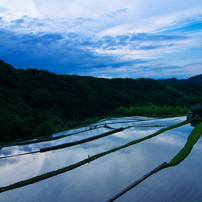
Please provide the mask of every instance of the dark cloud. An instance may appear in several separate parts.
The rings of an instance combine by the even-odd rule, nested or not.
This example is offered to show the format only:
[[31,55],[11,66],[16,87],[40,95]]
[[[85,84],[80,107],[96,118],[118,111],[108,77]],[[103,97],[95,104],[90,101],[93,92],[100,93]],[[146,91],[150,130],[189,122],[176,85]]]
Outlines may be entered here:
[[21,30],[22,31],[33,30],[33,26],[36,29],[44,27],[48,25],[48,21],[46,20],[41,20],[37,18],[33,18],[26,16],[22,16],[22,18],[17,19],[8,21],[6,18],[2,17],[0,17],[1,25],[1,29],[5,29],[15,31],[17,29]]
[[69,39],[68,36],[75,37],[77,36],[72,33],[66,34],[63,35],[59,33],[37,33],[19,34],[6,30],[0,30],[0,44],[1,48],[0,53],[2,59],[12,64],[18,68],[41,68],[58,73],[72,73],[76,74],[80,71],[85,69],[110,67],[115,68],[123,66],[128,66],[133,65],[139,63],[143,63],[146,61],[140,60],[120,61],[120,58],[113,56],[108,56],[104,55],[96,54],[87,49],[83,49],[83,44],[88,43],[88,45],[100,46],[99,42],[92,42],[92,39],[87,39],[87,40],[79,38],[80,39],[73,38]]
[[[122,48],[127,48],[131,50],[149,50],[158,49],[164,47],[174,46],[174,43],[167,43],[172,41],[174,41],[173,42],[186,39],[188,38],[184,36],[164,35],[157,35],[145,33],[138,33],[136,34],[121,35],[113,36],[108,35],[103,37],[96,41],[91,38],[86,39],[82,42],[81,46],[88,46],[92,48],[95,48],[109,50],[116,50]],[[149,41],[150,45],[145,45],[144,42],[148,43]]]
[[110,50],[117,49],[118,45],[119,47],[122,46],[126,46],[128,45],[127,41],[129,37],[130,36],[125,35],[117,36],[115,37],[107,35],[108,36],[104,36],[98,40],[96,41],[92,39],[94,38],[88,38],[83,41],[81,45],[85,46],[89,46],[93,48],[105,49]]
[[19,44],[20,43],[21,43],[26,46],[27,44],[27,46],[32,45],[34,46],[39,45],[43,45],[43,46],[52,44],[57,42],[63,39],[64,38],[62,34],[58,33],[40,33],[36,35],[31,33],[29,34],[19,35],[17,36]]
[[170,47],[175,45],[173,44],[167,44],[169,45],[165,44],[167,45],[141,45],[134,48],[132,49],[141,50],[155,50],[156,49]]
[[79,34],[71,32],[66,35],[70,38],[75,38],[79,37]]
[[23,19],[18,19],[10,21],[13,23],[20,24],[25,23],[25,20]]
[[145,71],[157,71],[162,72],[160,71],[164,72],[166,70],[173,69],[178,70],[178,68],[181,72],[182,66],[178,65],[170,65],[162,63],[157,64],[159,63],[156,64],[154,65],[145,66]]
[[114,68],[125,67],[129,66],[127,67],[131,67],[137,64],[144,64],[149,62],[149,60],[137,59],[135,60],[120,61],[116,60],[114,63],[110,63],[109,67],[110,66]]
[[58,33],[47,33],[43,34],[37,38],[41,39],[40,40],[40,41],[44,41],[49,40],[47,41],[52,40],[60,40],[64,38],[62,34]]
[[139,46],[134,48],[134,49],[141,50],[153,50],[158,49],[164,47],[161,45],[150,45],[146,46],[142,45],[144,46]]
[[133,41],[159,41],[157,42],[162,41],[168,41],[173,40],[171,41],[180,40],[184,40],[188,38],[184,36],[166,35],[151,34],[145,33],[134,33],[136,34],[132,34],[130,38],[131,43]]
[[117,38],[120,42],[124,42],[124,43],[128,41],[130,38],[130,36],[128,35],[118,35]]
[[[16,32],[6,29],[0,29],[0,59],[2,59],[9,63],[13,64],[17,68],[30,68],[45,69],[53,72],[65,74],[65,73],[72,74],[78,74],[81,72],[89,72],[93,69],[98,69],[128,67],[139,65],[137,64],[145,65],[150,61],[143,59],[128,59],[122,60],[117,55],[99,54],[95,52],[96,49],[105,51],[109,50],[113,51],[123,48],[130,50],[153,50],[168,46],[175,45],[170,43],[165,45],[162,43],[168,41],[183,40],[184,38],[180,36],[164,35],[157,35],[144,33],[134,34],[129,34],[113,36],[108,35],[95,40],[94,38],[73,32],[65,33],[54,32],[50,33],[44,32],[29,33],[25,32],[23,33]],[[41,22],[37,19],[30,19],[25,16],[24,18],[13,21],[17,26],[25,22],[29,24],[32,23],[35,25]],[[144,42],[149,42],[149,44],[144,45]],[[38,26],[43,26],[43,23]],[[152,42],[156,42],[157,40],[158,44]]]
[[[141,64],[149,62],[149,60],[138,59],[134,60],[135,59],[131,60],[126,60],[124,61],[120,60],[118,56],[117,57],[107,56],[99,56],[95,57],[90,60],[88,60],[92,62],[92,66],[90,67],[97,68],[104,68],[108,67],[117,68],[121,67],[125,66],[123,67],[133,66],[137,64]],[[82,65],[84,68],[90,65],[88,64],[84,65]],[[96,62],[95,60],[96,58]]]
[[37,23],[35,24],[38,28],[39,25],[39,27],[46,26],[46,24],[44,23]]
[[24,16],[24,18],[23,18],[26,22],[27,23],[27,27],[32,27],[30,28],[35,27],[43,27],[48,25],[48,20],[46,19],[47,20],[42,20],[38,18],[31,18],[28,16]]

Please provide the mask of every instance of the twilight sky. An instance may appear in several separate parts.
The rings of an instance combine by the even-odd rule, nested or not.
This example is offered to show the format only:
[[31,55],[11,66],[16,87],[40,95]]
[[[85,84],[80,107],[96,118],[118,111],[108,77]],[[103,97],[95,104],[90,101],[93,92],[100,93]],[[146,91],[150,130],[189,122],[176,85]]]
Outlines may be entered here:
[[66,74],[89,75],[89,76],[110,78],[119,77],[138,78],[142,77],[147,78],[188,78],[198,74],[202,74],[202,0],[196,0],[89,0],[0,0],[0,58],[6,62],[11,64],[16,68],[30,68],[45,69],[49,71],[61,74]]

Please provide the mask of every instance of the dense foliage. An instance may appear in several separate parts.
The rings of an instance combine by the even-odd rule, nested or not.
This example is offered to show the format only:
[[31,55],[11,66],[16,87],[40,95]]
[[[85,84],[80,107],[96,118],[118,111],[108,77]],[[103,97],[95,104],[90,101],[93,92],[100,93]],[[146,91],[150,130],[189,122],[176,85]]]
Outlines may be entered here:
[[115,109],[114,114],[114,115],[119,116],[129,116],[138,115],[142,116],[147,115],[151,115],[153,116],[158,115],[162,116],[163,115],[174,115],[187,114],[188,112],[188,110],[186,106],[174,106],[176,107],[171,106],[167,106],[165,105],[162,107],[158,105],[140,106],[136,105],[134,108],[134,106],[129,108],[125,107],[120,107]]
[[122,78],[112,79],[96,78],[87,76],[65,75],[58,75],[44,70],[28,69],[16,69],[0,60],[0,142],[13,141],[17,139],[23,139],[44,136],[59,131],[64,124],[70,127],[76,122],[98,116],[121,115],[161,114],[176,113],[180,113],[184,113],[189,106],[202,101],[202,85],[198,84],[171,84],[161,83],[152,79],[146,79],[142,78],[138,79],[120,79]]

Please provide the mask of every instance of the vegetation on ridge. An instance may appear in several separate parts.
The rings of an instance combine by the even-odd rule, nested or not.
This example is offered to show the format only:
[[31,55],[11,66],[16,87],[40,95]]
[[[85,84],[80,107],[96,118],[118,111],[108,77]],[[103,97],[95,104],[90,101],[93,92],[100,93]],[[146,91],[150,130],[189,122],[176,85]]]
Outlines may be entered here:
[[66,129],[90,122],[96,117],[135,115],[150,115],[181,114],[187,113],[190,105],[198,103],[202,101],[202,89],[200,84],[167,84],[161,83],[152,79],[146,79],[142,78],[138,79],[117,79],[112,79],[96,78],[87,76],[65,75],[59,75],[44,70],[28,69],[16,69],[0,59],[0,142],[7,142],[14,141],[18,139],[29,139],[49,135],[56,132]]

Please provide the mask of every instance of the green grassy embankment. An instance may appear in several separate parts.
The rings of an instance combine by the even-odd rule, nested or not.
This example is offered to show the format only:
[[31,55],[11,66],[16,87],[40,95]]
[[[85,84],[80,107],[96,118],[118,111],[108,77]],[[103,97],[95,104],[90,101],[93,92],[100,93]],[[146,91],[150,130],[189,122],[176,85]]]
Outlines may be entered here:
[[176,165],[183,161],[189,154],[191,151],[193,147],[198,140],[201,136],[202,132],[202,122],[200,123],[194,128],[189,136],[185,145],[175,157],[168,163],[162,166],[161,169],[165,167],[175,166]]
[[[166,128],[163,128],[156,132],[143,138],[138,139],[130,142],[126,144],[121,146],[95,155],[81,161],[74,164],[57,170],[50,172],[34,177],[27,180],[21,181],[10,185],[5,187],[0,187],[0,193],[6,191],[17,188],[21,187],[34,183],[38,182],[42,180],[47,179],[49,178],[65,172],[72,170],[85,164],[95,160],[101,157],[111,153],[119,150],[130,146],[138,143],[156,136],[164,132],[177,127],[187,124],[191,122],[191,120],[187,120],[174,125],[170,126]],[[162,167],[159,168],[162,169]]]

